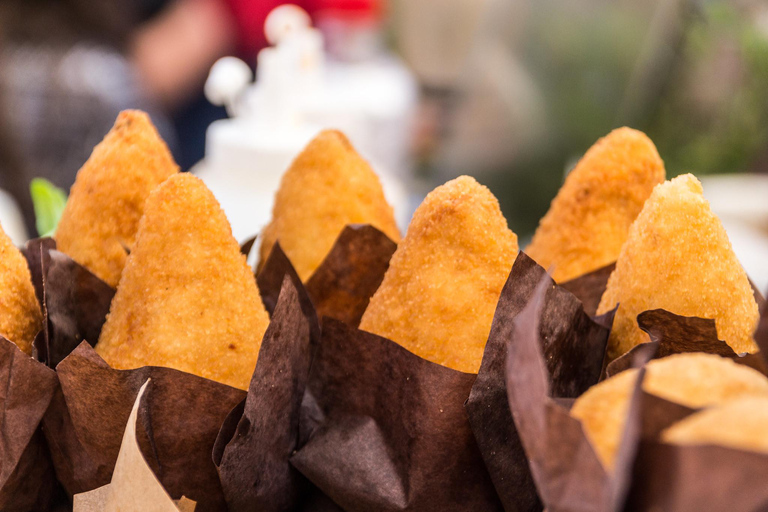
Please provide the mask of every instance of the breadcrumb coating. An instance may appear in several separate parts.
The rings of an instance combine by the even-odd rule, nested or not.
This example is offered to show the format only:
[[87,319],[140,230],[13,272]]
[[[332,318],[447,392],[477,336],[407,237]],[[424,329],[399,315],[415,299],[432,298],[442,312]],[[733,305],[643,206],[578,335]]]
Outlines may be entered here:
[[361,329],[389,338],[421,357],[456,370],[476,373],[480,365],[498,299],[518,252],[517,237],[508,227],[497,200],[490,191],[470,177],[462,176],[433,190],[416,210],[406,235],[394,254],[381,286],[373,296],[360,324]]
[[368,163],[358,154],[345,136],[340,131],[326,130],[313,139],[294,161],[282,179],[280,187],[276,195],[271,222],[263,229],[260,250],[260,261],[264,263],[277,240],[302,280],[306,281],[325,258],[342,230],[349,224],[369,224],[379,229],[395,242],[399,242],[400,236],[394,217],[393,210],[385,198],[380,181]]
[[682,445],[718,445],[743,450],[768,453],[768,398],[764,397],[748,397],[714,408],[698,412],[676,423],[664,431],[661,437],[664,442]]
[[269,322],[252,273],[234,238],[224,213],[213,195],[198,178],[187,174],[177,174],[165,181],[148,198],[133,250],[129,256],[96,350],[113,368],[128,369],[149,365],[170,367],[246,390],[255,366],[262,338]]
[[15,246],[0,226],[0,335],[13,342],[26,354],[31,354],[33,341],[42,326],[42,315],[32,282],[26,259]]
[[759,318],[759,312],[746,274],[736,257],[721,222],[713,213],[703,196],[700,182],[693,175],[683,175],[656,187],[631,229],[599,305],[598,315],[619,305],[609,340],[608,356],[614,359],[640,343],[648,341],[648,337],[638,326],[636,318],[643,311],[662,308],[678,315],[715,319],[718,335],[737,353],[758,351],[752,335]]
[[[684,353],[649,361],[642,388],[648,393],[691,408],[699,408],[721,404],[747,396],[768,397],[768,378],[753,369],[719,356],[701,353]],[[603,464],[608,468],[612,468],[627,416],[629,400],[638,372],[635,368],[623,372],[594,386],[577,399],[570,414],[582,422],[586,434]]]
[[144,211],[144,204],[151,191],[179,169],[146,113],[135,110],[127,110],[120,113],[113,127],[100,144],[95,147],[90,157],[78,173],[55,235],[58,248],[113,287],[117,286],[127,257],[126,249],[131,250],[134,244],[139,223]]
[[593,145],[569,174],[539,226],[525,253],[545,268],[553,268],[553,278],[559,282],[564,282],[614,262],[618,257],[631,225],[655,186],[665,180],[665,167],[653,143],[643,132],[624,127],[613,131]]

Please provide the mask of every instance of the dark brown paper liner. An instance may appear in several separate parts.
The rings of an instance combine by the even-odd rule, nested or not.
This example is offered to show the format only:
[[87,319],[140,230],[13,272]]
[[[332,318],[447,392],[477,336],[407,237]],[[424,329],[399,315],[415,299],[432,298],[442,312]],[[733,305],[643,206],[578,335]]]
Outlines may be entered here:
[[309,318],[302,312],[299,293],[290,278],[286,276],[277,306],[261,346],[258,363],[250,384],[246,401],[238,405],[225,420],[214,447],[213,458],[218,470],[225,497],[230,510],[245,511],[285,511],[295,509],[307,484],[304,478],[289,464],[288,457],[297,448],[299,432],[299,409],[306,385],[313,351],[312,322],[316,322],[314,315]]
[[325,318],[323,322],[323,336],[313,363],[301,414],[302,437],[309,439],[290,460],[308,479],[348,512],[409,510],[420,511],[488,511],[502,509],[480,456],[463,407],[475,377],[427,361],[409,352],[394,342],[353,328],[337,320]]
[[768,473],[768,455],[717,446],[679,446],[653,441],[642,442],[634,472],[633,484],[626,503],[626,511],[698,511],[702,512],[730,510],[743,512],[764,511],[768,505],[768,488],[765,484]]
[[[654,358],[660,358],[679,353],[700,352],[714,354],[730,358],[738,363],[752,367],[764,374],[768,374],[768,367],[761,355],[755,354],[740,355],[735,353],[731,347],[718,338],[717,332],[714,320],[695,317],[686,317],[674,314],[662,309],[641,312],[637,319],[639,327],[649,334],[651,342],[657,342],[659,346]],[[628,368],[635,354],[644,344],[635,347],[609,364],[606,369],[606,376],[610,377]]]
[[211,456],[214,441],[227,414],[246,397],[243,391],[196,376],[168,368],[150,367],[122,371],[111,368],[84,342],[56,367],[60,386],[43,421],[44,428],[58,478],[70,495],[91,490],[109,483],[120,446],[125,424],[140,386],[148,379],[152,380],[139,413],[139,439],[143,452],[151,467],[171,496],[177,499],[183,495],[198,502],[198,510],[226,510],[221,486]]
[[0,336],[0,442],[0,511],[15,511],[44,510],[52,497],[55,481],[48,453],[38,427],[58,385],[55,373],[19,350],[15,344]]
[[[632,484],[626,504],[626,510],[651,510],[666,511],[691,510],[707,512],[724,510],[761,511],[768,507],[768,487],[764,484],[768,473],[768,455],[720,446],[704,445],[681,446],[660,442],[658,437],[663,429],[695,411],[649,395],[645,395],[643,407],[643,439],[634,467]],[[755,337],[763,355],[767,353],[768,311],[763,303],[760,322]]]
[[[306,290],[313,303],[319,318],[327,316],[344,322],[357,327],[372,296],[378,288],[389,265],[389,261],[396,248],[396,244],[380,231],[369,225],[351,225],[345,227],[335,242],[330,252],[306,283]],[[272,312],[281,288],[284,274],[290,275],[296,284],[301,281],[277,242],[266,262],[263,263],[257,277],[257,281],[266,309]]]
[[601,299],[607,285],[608,280],[615,267],[615,263],[613,263],[561,284],[559,285],[570,292],[582,302],[585,312],[591,316],[595,316]]
[[540,510],[541,505],[537,496],[524,451],[516,430],[508,404],[505,372],[508,342],[512,338],[514,320],[530,300],[537,286],[544,280],[548,281],[551,291],[547,297],[553,305],[552,315],[564,321],[560,324],[553,322],[547,336],[551,342],[542,347],[547,352],[547,361],[552,362],[552,379],[550,383],[560,397],[575,397],[599,380],[602,367],[609,330],[594,322],[583,312],[580,301],[561,287],[554,288],[554,281],[548,278],[546,271],[521,251],[517,258],[501,294],[479,372],[466,406],[470,422],[481,453],[506,511]]
[[25,251],[35,288],[43,313],[44,326],[35,341],[36,356],[41,361],[53,368],[84,340],[95,346],[97,342],[115,290],[93,274],[87,269],[56,249],[55,241],[49,238],[29,240]]
[[[577,299],[553,285],[548,277],[544,277],[522,310],[513,320],[509,330],[506,375],[507,392],[514,422],[525,450],[540,497],[547,510],[617,510],[622,506],[630,481],[630,469],[641,434],[640,413],[640,384],[643,372],[637,382],[630,402],[627,424],[616,458],[614,471],[607,473],[586,437],[579,421],[571,417],[566,409],[554,397],[559,395],[557,385],[553,386],[560,366],[572,364],[573,359],[563,357],[554,359],[554,348],[563,343],[577,346],[580,341],[570,328],[575,318],[588,317]],[[608,334],[605,329],[601,335],[604,349]],[[573,397],[584,390],[571,387]],[[639,365],[651,356],[643,352]]]

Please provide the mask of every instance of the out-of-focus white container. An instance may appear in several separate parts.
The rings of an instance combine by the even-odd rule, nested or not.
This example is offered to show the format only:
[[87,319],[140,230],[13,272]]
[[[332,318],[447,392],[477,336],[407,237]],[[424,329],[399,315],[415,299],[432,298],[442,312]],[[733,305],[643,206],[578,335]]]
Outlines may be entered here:
[[297,6],[285,5],[274,10],[267,19],[265,29],[269,42],[275,45],[259,53],[256,82],[251,83],[252,75],[246,64],[231,57],[220,60],[213,67],[206,86],[206,95],[213,103],[226,106],[231,118],[215,122],[209,127],[206,137],[206,157],[193,170],[211,189],[221,204],[232,226],[235,237],[242,240],[256,234],[270,219],[274,196],[283,173],[306,144],[325,127],[342,130],[363,157],[367,158],[379,176],[401,226],[406,226],[410,214],[405,186],[411,175],[410,144],[412,137],[412,120],[418,100],[418,88],[415,80],[405,66],[392,55],[379,54],[362,61],[344,62],[327,59],[323,52],[323,36],[310,25],[309,17]]

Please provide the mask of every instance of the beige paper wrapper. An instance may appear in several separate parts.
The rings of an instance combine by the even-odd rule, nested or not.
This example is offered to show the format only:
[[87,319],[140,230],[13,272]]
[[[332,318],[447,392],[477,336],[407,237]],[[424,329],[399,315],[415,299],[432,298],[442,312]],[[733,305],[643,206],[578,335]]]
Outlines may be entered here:
[[140,389],[128,419],[111,482],[106,485],[89,492],[75,495],[73,512],[108,512],[131,511],[162,512],[194,512],[195,503],[184,498],[175,503],[154,474],[141,452],[136,435],[136,424],[141,400],[152,379],[148,379]]

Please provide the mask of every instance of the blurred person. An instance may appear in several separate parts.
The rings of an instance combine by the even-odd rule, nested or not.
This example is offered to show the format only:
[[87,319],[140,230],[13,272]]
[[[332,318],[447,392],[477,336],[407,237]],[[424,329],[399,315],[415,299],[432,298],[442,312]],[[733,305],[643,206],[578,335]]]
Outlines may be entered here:
[[257,50],[265,45],[263,21],[272,8],[285,2],[272,0],[40,0],[1,0],[0,5],[0,187],[10,192],[20,205],[29,234],[35,236],[34,215],[28,185],[33,177],[44,177],[68,191],[78,170],[112,125],[119,111],[128,108],[138,108],[148,112],[182,167],[186,169],[202,156],[205,128],[210,121],[225,114],[202,99],[202,88],[210,67],[219,57],[237,52],[251,62]]

